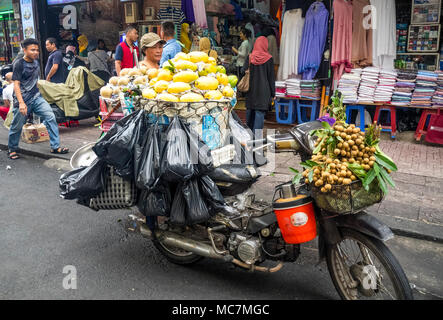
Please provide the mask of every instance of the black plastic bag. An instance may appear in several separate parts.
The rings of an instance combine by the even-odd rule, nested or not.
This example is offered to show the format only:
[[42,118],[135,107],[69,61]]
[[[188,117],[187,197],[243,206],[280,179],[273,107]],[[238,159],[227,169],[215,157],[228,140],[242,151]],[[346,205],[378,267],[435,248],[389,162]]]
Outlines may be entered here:
[[226,209],[227,205],[224,198],[221,193],[214,181],[208,176],[204,176],[200,178],[201,192],[207,204],[211,215],[217,214],[215,213],[220,212],[224,212],[229,209]]
[[195,224],[202,223],[210,219],[211,217],[209,210],[201,193],[199,189],[198,179],[193,179],[184,183],[182,190],[186,205],[186,224],[189,225]]
[[170,219],[171,223],[178,225],[186,225],[186,202],[182,192],[183,185],[181,184],[177,187],[174,198],[171,208]]
[[197,134],[191,131],[188,124],[184,123],[180,118],[176,116],[171,123],[166,134],[166,143],[162,151],[161,172],[162,179],[171,182],[183,182],[195,177],[206,174],[213,170],[213,161],[210,149],[206,145]]
[[139,200],[137,206],[141,213],[147,216],[165,216],[169,217],[171,209],[171,195],[168,187],[164,186],[153,191],[144,190],[141,192]]
[[93,198],[103,192],[105,187],[105,176],[108,169],[105,161],[97,159],[88,167],[84,167],[73,170],[62,175],[59,180],[60,192],[61,196],[65,199],[71,200],[74,199],[82,199],[82,203],[87,199]]
[[115,134],[108,139],[99,141],[93,149],[99,157],[115,168],[116,174],[124,178],[132,178],[134,173],[133,161],[134,149],[135,145],[141,140],[148,127],[148,124],[144,109],[134,113],[134,115],[127,120],[123,122],[122,127],[113,131]]
[[181,121],[178,117],[174,117],[174,118],[168,129],[166,136],[167,140],[163,151],[161,163],[161,173],[162,179],[171,182],[182,182],[190,179],[194,174],[194,167],[191,161],[191,158],[189,144],[189,137],[185,128]]
[[159,128],[157,124],[153,124],[148,130],[143,137],[141,144],[136,144],[134,151],[134,164],[135,182],[138,188],[141,189],[151,190],[155,185],[158,180],[160,173],[160,167],[161,159],[159,141]]

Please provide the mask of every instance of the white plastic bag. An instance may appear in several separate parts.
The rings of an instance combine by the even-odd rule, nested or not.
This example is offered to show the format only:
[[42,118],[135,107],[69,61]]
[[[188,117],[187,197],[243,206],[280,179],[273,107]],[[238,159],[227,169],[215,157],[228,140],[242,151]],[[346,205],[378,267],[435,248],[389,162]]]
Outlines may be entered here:
[[252,136],[250,132],[242,126],[231,116],[230,116],[229,120],[229,124],[231,132],[231,135],[237,139],[242,145],[245,145],[247,141],[248,141],[252,140]]

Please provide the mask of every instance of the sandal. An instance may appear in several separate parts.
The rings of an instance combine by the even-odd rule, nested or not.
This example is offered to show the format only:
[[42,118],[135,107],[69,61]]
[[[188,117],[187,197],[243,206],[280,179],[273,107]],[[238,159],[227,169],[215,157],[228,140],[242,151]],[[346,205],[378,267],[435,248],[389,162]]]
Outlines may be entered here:
[[9,159],[14,160],[16,160],[20,158],[20,156],[15,152],[8,152],[8,155]]
[[51,149],[51,153],[56,154],[65,154],[69,153],[69,149],[67,148],[60,148],[56,149]]

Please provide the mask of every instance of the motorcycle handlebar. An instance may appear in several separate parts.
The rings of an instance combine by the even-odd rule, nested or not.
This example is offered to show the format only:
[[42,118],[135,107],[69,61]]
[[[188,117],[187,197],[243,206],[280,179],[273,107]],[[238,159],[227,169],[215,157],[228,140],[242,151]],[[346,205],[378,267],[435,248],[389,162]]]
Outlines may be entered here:
[[266,144],[267,144],[268,139],[267,138],[263,139],[253,140],[246,142],[246,146],[249,148],[254,147],[256,145],[261,145],[259,146]]

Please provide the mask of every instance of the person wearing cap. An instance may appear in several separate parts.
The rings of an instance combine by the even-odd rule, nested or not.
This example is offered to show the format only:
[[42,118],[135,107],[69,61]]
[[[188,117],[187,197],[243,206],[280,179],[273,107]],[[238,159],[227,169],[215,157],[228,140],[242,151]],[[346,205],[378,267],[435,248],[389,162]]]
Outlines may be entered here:
[[160,66],[159,64],[162,57],[163,47],[166,42],[160,38],[160,36],[155,33],[148,33],[143,36],[140,44],[141,50],[144,56],[144,60],[140,62],[140,66],[144,66],[149,69],[154,68],[159,68]]

